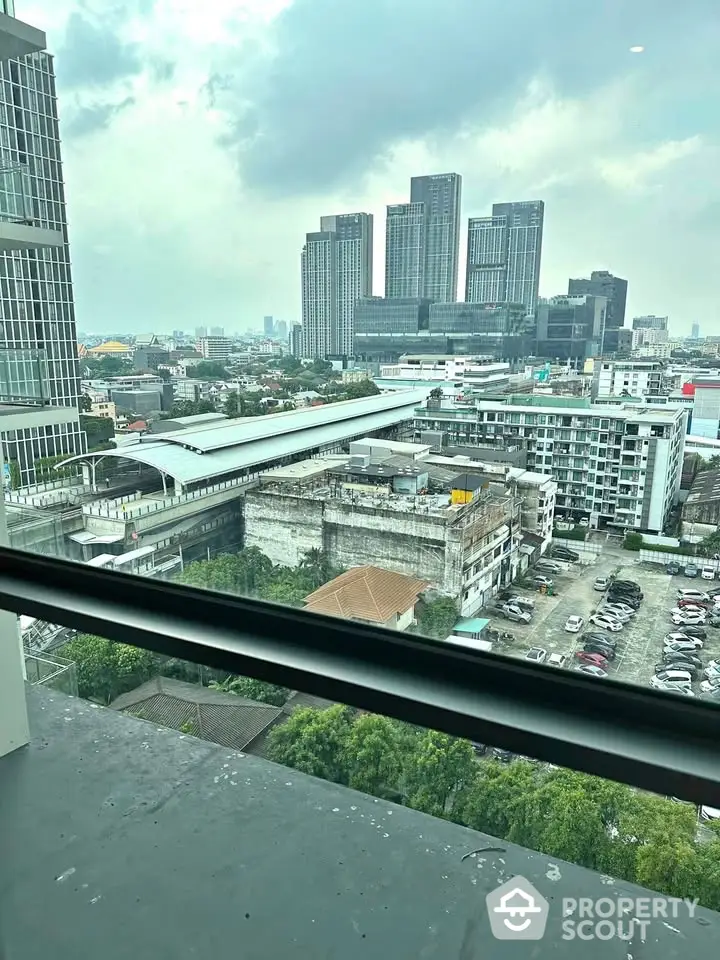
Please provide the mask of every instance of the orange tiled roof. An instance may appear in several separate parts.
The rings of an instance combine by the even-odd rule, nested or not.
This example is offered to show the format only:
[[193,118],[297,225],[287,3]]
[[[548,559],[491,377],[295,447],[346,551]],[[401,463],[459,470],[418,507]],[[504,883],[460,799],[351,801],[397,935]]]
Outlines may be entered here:
[[415,604],[419,595],[430,585],[428,581],[393,572],[375,566],[367,565],[347,571],[321,587],[305,598],[306,608],[315,612],[376,623],[386,623],[393,615],[403,613]]

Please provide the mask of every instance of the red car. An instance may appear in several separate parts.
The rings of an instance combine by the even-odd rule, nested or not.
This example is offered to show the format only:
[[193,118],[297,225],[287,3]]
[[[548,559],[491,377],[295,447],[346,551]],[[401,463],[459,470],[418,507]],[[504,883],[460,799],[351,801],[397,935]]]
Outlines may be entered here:
[[684,607],[694,607],[700,609],[708,609],[711,605],[709,603],[695,599],[687,598],[677,600],[677,606],[681,608]]
[[607,669],[608,663],[606,658],[599,654],[586,652],[587,651],[577,651],[575,654],[575,658],[585,664],[599,667],[604,670]]

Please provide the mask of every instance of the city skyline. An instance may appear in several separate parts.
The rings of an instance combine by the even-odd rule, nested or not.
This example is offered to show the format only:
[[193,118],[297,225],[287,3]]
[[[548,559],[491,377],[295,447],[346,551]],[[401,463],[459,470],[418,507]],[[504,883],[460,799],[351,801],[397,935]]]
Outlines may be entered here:
[[[714,292],[708,282],[720,254],[720,238],[713,206],[720,195],[720,170],[715,155],[719,119],[710,105],[715,94],[713,14],[707,2],[694,3],[692,18],[642,0],[630,9],[612,2],[599,23],[591,6],[566,17],[553,0],[542,10],[524,0],[516,15],[463,0],[463,17],[442,21],[442,56],[430,82],[425,65],[438,56],[437,17],[415,17],[410,0],[399,0],[390,11],[352,0],[321,18],[307,0],[246,1],[241,21],[227,1],[215,6],[210,22],[198,6],[131,2],[104,15],[98,2],[23,0],[17,14],[48,30],[48,49],[56,54],[78,321],[99,331],[191,328],[204,309],[230,317],[226,325],[244,327],[266,313],[298,320],[297,255],[310,221],[326,210],[365,210],[381,222],[387,204],[406,202],[408,178],[426,171],[456,170],[464,175],[463,218],[485,214],[494,202],[542,196],[548,208],[540,296],[549,297],[565,291],[567,279],[603,268],[630,280],[628,315],[668,314],[677,333],[689,333],[693,321],[707,331],[717,322]],[[511,41],[519,56],[498,61],[503,41],[468,72],[476,28]],[[319,95],[331,64],[334,76],[331,105],[345,121],[328,143],[318,127],[328,108]],[[341,68],[348,21],[373,53],[349,72]],[[384,239],[376,230],[374,294],[382,294]],[[583,56],[583,38],[592,35],[598,56]],[[541,57],[536,36],[554,25]],[[640,36],[646,51],[639,57],[627,52]],[[588,115],[594,122],[584,138],[576,135]],[[464,278],[465,243],[460,242],[459,275]],[[683,59],[682,77],[666,70]]]

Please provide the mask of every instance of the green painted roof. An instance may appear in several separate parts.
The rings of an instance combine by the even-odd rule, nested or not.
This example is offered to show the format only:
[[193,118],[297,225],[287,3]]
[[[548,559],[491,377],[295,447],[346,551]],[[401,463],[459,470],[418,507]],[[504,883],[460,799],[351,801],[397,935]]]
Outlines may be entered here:
[[467,618],[459,621],[454,628],[454,633],[464,633],[473,634],[482,632],[487,627],[491,620],[484,618]]

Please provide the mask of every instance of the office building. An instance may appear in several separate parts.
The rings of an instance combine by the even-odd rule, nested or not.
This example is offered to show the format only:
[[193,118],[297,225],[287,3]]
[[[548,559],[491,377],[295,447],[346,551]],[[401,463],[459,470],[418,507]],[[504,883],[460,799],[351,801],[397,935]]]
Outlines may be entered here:
[[421,298],[385,298],[373,297],[358,302],[355,317],[355,354],[367,361],[395,362],[404,354],[474,355],[479,354],[489,355],[500,359],[517,360],[534,352],[534,320],[528,317],[523,304],[501,304],[433,303]]
[[288,337],[288,343],[290,354],[294,357],[299,358],[303,356],[302,325],[297,323],[290,324],[291,325]]
[[320,231],[307,234],[301,257],[303,348],[308,357],[348,356],[353,354],[353,328],[355,305],[359,299],[370,295],[372,290],[372,265],[373,217],[365,212],[321,217]]
[[560,296],[540,301],[537,308],[537,338],[536,355],[561,362],[567,362],[580,369],[585,359],[601,356],[607,305],[606,297],[587,295],[583,296]]
[[208,336],[200,339],[197,344],[197,349],[205,360],[223,362],[227,361],[232,351],[233,345],[233,341],[229,338],[218,336]]
[[691,330],[691,340],[700,340],[700,327],[698,323],[693,323]]
[[385,296],[389,298],[425,298],[440,302],[453,302],[457,296],[461,196],[462,178],[458,173],[412,177],[410,202],[388,206],[386,225],[386,259]]
[[288,331],[287,322],[284,320],[276,321],[274,334],[277,339],[284,340],[288,335]]
[[636,350],[641,347],[658,345],[667,343],[669,338],[669,333],[667,329],[663,329],[652,327],[643,327],[629,331],[632,337],[632,349]]
[[452,400],[430,401],[415,412],[415,436],[425,436],[429,430],[441,440],[441,445],[493,445],[502,451],[516,446],[527,451],[527,469],[552,474],[557,483],[556,515],[576,519],[587,518],[592,526],[614,526],[660,533],[667,523],[680,486],[687,413],[682,409],[641,404],[595,405],[588,398],[572,399],[539,396],[507,396],[457,403]]
[[12,19],[12,7],[3,25],[12,35],[12,42],[5,42],[0,70],[0,110],[2,134],[0,153],[0,351],[2,355],[0,394],[6,402],[38,399],[33,394],[41,389],[44,403],[67,409],[67,420],[25,429],[0,431],[7,464],[11,467],[17,485],[35,481],[35,462],[42,458],[83,453],[86,449],[86,436],[79,423],[78,410],[80,387],[77,341],[53,59],[45,50],[45,33]]
[[266,338],[272,338],[274,334],[275,328],[274,318],[271,316],[265,316],[263,320],[263,333]]
[[523,303],[528,314],[534,313],[538,298],[544,218],[544,201],[493,204],[491,217],[470,218],[468,226],[466,288],[464,297],[468,303]]
[[195,340],[198,341],[208,336],[208,330],[207,326],[201,326],[195,328]]
[[219,337],[221,338],[225,336],[225,332],[223,327],[218,326],[214,326],[209,328],[209,337]]
[[651,330],[668,331],[668,316],[663,317],[652,315],[633,317],[632,324],[633,331],[640,330]]
[[587,295],[606,298],[607,303],[605,321],[604,337],[601,347],[602,354],[615,354],[627,348],[627,338],[618,333],[624,326],[627,295],[627,281],[613,275],[607,271],[593,271],[589,278],[576,278],[568,280],[568,295],[574,297]]

